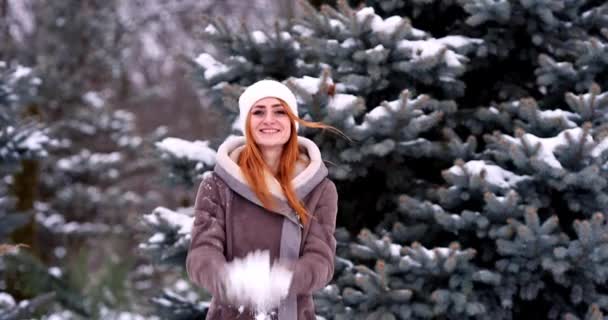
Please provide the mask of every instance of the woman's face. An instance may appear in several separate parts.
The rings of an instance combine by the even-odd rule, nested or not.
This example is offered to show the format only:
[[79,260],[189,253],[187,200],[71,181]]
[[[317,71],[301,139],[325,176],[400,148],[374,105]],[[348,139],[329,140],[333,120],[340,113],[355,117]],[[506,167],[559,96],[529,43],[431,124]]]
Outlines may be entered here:
[[291,134],[291,121],[280,101],[276,98],[269,97],[258,100],[250,110],[250,118],[249,122],[255,143],[262,148],[282,147],[289,139]]

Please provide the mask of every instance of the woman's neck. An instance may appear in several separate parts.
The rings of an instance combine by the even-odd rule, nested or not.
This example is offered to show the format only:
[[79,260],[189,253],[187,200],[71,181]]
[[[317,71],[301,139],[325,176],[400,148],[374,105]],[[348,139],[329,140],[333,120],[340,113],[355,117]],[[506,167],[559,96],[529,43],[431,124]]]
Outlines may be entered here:
[[279,164],[283,149],[282,147],[278,147],[276,148],[262,148],[261,150],[262,156],[271,173],[275,176],[277,176],[279,169]]

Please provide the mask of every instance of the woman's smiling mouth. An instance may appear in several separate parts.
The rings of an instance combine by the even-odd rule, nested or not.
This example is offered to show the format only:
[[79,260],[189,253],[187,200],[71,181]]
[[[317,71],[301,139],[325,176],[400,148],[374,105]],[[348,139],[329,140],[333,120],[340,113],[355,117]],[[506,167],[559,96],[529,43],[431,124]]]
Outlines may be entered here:
[[260,132],[264,134],[274,134],[280,132],[280,130],[276,129],[261,129]]

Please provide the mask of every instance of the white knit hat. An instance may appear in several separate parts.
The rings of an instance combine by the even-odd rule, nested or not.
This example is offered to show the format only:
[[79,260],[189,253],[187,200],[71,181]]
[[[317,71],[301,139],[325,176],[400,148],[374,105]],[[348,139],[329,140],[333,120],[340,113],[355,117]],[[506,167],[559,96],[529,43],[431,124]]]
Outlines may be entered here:
[[[249,86],[239,97],[239,111],[240,111],[238,123],[238,127],[244,134],[245,130],[245,121],[250,110],[257,101],[267,97],[274,97],[283,100],[289,107],[292,113],[298,116],[298,110],[296,97],[290,89],[280,82],[272,80],[261,80]],[[296,121],[296,132],[298,129],[298,124]]]

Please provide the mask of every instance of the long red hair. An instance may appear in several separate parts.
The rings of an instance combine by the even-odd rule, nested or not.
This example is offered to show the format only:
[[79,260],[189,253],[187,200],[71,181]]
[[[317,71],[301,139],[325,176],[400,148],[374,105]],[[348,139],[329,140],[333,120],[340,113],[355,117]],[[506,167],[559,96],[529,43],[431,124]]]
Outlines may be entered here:
[[[295,172],[296,163],[299,157],[300,152],[298,142],[298,138],[295,123],[311,128],[328,129],[341,135],[343,135],[339,130],[331,126],[318,122],[311,122],[301,119],[295,115],[283,100],[276,98],[279,100],[290,120],[291,126],[291,132],[290,137],[284,146],[280,159],[278,172],[276,177],[289,204],[295,211],[304,225],[308,223],[309,215],[302,201],[297,196],[291,182],[291,178]],[[246,117],[245,128],[246,145],[240,156],[239,165],[247,181],[262,204],[266,209],[271,210],[275,205],[265,180],[264,173],[266,171],[270,172],[264,160],[259,146],[255,142],[250,122],[251,112]]]

